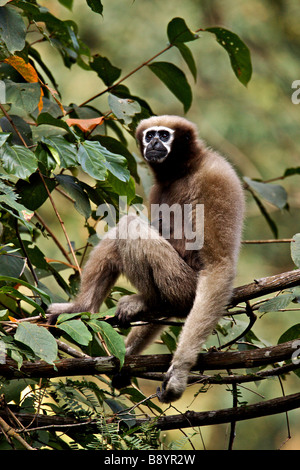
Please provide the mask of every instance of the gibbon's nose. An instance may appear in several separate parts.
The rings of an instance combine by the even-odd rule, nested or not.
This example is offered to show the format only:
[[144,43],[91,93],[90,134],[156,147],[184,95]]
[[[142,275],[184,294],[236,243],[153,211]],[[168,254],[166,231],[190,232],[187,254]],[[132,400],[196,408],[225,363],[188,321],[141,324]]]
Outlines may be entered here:
[[150,147],[152,149],[161,149],[161,143],[159,139],[158,138],[154,138],[150,144],[149,148]]

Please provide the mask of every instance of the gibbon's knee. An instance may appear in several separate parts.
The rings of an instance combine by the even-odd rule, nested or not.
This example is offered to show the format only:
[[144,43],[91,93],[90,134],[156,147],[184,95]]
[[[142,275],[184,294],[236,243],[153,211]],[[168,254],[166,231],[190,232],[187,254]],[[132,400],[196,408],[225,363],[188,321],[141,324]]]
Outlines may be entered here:
[[191,306],[195,294],[197,279],[197,274],[180,256],[170,243],[170,242],[161,236],[156,229],[155,229],[139,217],[130,215],[122,218],[118,225],[118,247],[123,268],[123,272],[130,281],[144,297],[145,301],[153,305],[163,303],[171,305],[176,305],[177,310],[181,312]]

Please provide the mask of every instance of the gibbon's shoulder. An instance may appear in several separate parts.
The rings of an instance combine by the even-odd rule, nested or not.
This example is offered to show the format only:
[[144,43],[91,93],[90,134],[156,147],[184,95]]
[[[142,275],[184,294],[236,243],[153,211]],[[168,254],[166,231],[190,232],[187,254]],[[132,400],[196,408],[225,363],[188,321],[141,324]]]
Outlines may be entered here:
[[222,155],[216,151],[208,147],[206,147],[202,140],[200,143],[204,151],[203,150],[202,166],[202,171],[205,172],[207,177],[212,177],[217,176],[221,178],[222,177],[225,179],[231,178],[239,183],[239,178],[233,166],[227,159],[227,158]]

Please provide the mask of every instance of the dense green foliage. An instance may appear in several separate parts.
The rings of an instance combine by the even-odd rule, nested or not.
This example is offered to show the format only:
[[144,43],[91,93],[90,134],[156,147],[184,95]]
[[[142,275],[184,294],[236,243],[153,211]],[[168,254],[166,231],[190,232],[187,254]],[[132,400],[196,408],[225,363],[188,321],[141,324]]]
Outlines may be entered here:
[[[188,113],[193,103],[193,86],[190,80],[207,79],[198,66],[199,61],[193,52],[192,45],[204,36],[225,54],[217,59],[233,71],[229,82],[236,82],[242,91],[249,83],[252,73],[250,52],[244,41],[232,31],[213,25],[192,31],[183,18],[169,18],[165,35],[168,44],[153,52],[152,58],[139,57],[140,65],[133,64],[131,71],[123,72],[115,63],[114,57],[106,57],[104,49],[93,53],[79,34],[80,20],[64,20],[34,0],[0,1],[0,286],[0,364],[5,362],[5,355],[16,362],[16,368],[20,369],[24,361],[44,361],[52,365],[64,355],[74,353],[72,347],[91,357],[114,355],[123,365],[125,352],[123,335],[128,332],[116,330],[105,319],[114,314],[117,299],[127,291],[128,286],[116,286],[99,315],[61,315],[58,324],[61,336],[57,342],[55,328],[47,329],[44,319],[47,307],[52,302],[73,297],[78,288],[81,267],[86,258],[89,248],[98,242],[99,207],[114,207],[119,218],[119,197],[127,198],[127,205],[138,209],[143,202],[148,179],[145,168],[133,150],[135,128],[140,119],[155,113],[152,102],[134,91],[129,90],[126,80],[144,69],[150,82],[154,75],[163,91],[168,89],[181,105],[181,112]],[[160,415],[163,410],[134,386],[119,392],[111,388],[109,378],[99,375],[90,380],[2,379],[0,389],[7,403],[12,401],[24,412],[33,412],[97,421],[99,432],[93,433],[66,431],[63,437],[51,431],[37,430],[26,438],[32,447],[103,449],[155,449],[163,446],[160,434],[149,425],[136,430],[136,408],[142,413]],[[67,71],[78,66],[85,79],[81,86],[88,90],[89,74],[96,73],[103,88],[83,103],[77,102],[76,89],[70,104],[60,94],[55,71],[39,51],[41,43],[48,43],[57,61],[61,59]],[[244,183],[273,237],[278,238],[278,226],[269,207],[286,212],[289,207],[287,192],[281,184],[254,179],[244,174]],[[299,291],[295,288],[256,306],[261,314],[286,308],[291,302],[298,303]],[[219,341],[223,344],[245,330],[245,321],[223,319],[218,328]],[[78,227],[67,231],[61,213],[73,215],[76,210],[87,239],[85,246],[79,247],[73,243]],[[174,351],[179,328],[172,326],[162,337],[164,351]],[[252,332],[248,332],[239,348],[263,347],[267,344]],[[106,13],[101,1],[85,1],[81,6],[98,17]],[[300,241],[297,233],[291,245],[291,261],[300,269]],[[279,342],[299,338],[299,324],[292,325],[281,335]],[[41,214],[44,207],[55,214],[57,221],[50,226]],[[300,175],[300,168],[296,165],[285,169],[282,178]],[[174,61],[165,59],[165,54],[172,49],[177,54]],[[68,352],[61,352],[61,340],[72,345]],[[72,1],[60,0],[60,4],[72,11]],[[2,448],[10,448],[11,442],[3,437]],[[63,206],[55,201],[57,193],[64,198]],[[12,445],[22,448],[25,443],[14,439]],[[56,259],[52,259],[53,248],[48,245],[54,242]],[[168,113],[167,97],[163,106]],[[187,444],[187,438],[177,446]],[[196,394],[206,391],[204,386]],[[176,448],[174,441],[170,446]]]

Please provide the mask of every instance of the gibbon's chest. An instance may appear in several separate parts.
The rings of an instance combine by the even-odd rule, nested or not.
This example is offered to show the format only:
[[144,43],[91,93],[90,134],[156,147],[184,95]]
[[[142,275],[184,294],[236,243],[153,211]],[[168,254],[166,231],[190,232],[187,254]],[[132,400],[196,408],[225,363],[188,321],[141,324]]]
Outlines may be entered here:
[[185,230],[186,217],[191,218],[189,210],[199,202],[199,198],[197,193],[200,188],[194,188],[192,180],[185,179],[185,181],[181,180],[168,185],[154,185],[151,191],[149,198],[152,225],[159,231],[160,235],[167,239],[173,247],[186,262],[191,267],[198,272],[203,266],[200,257],[199,250],[187,249],[187,242]]
[[150,204],[159,204],[157,205],[167,204],[171,206],[175,204],[181,205],[188,204],[194,204],[195,202],[199,202],[199,198],[200,190],[199,184],[196,184],[194,178],[182,178],[171,183],[159,184],[155,184],[152,188],[150,193],[149,200]]

